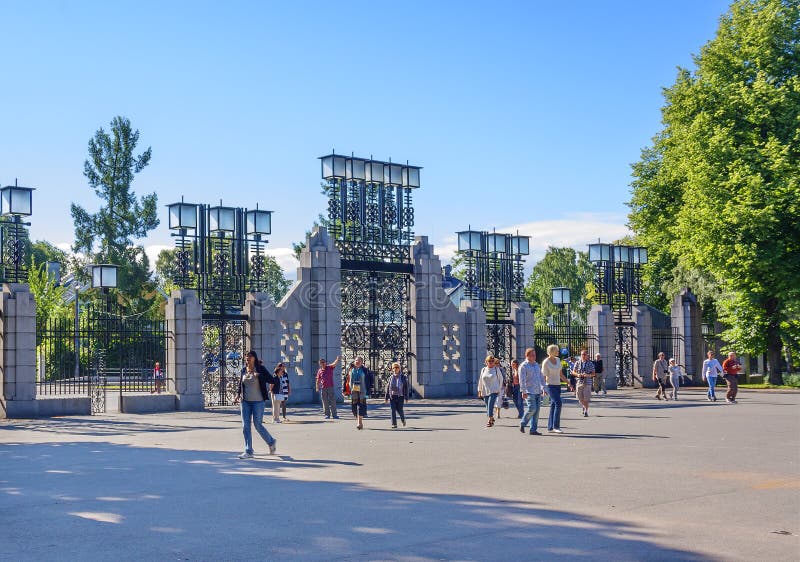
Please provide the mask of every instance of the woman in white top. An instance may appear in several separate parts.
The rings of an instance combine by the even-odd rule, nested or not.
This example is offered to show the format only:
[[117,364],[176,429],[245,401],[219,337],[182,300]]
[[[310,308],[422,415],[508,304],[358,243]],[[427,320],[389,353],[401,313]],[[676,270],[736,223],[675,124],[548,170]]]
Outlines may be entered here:
[[677,395],[680,384],[680,378],[682,374],[682,370],[681,366],[677,365],[675,358],[669,358],[669,371],[670,383],[672,387],[671,396],[673,400],[678,400]]
[[708,401],[716,401],[715,388],[717,376],[723,372],[722,366],[714,356],[714,351],[707,351],[707,359],[703,362],[702,371],[702,379],[708,382],[708,388],[707,397]]
[[562,407],[561,390],[561,381],[568,382],[567,378],[564,376],[561,361],[559,357],[559,346],[552,344],[547,347],[548,358],[543,361],[541,365],[541,369],[546,383],[545,389],[550,399],[550,405],[548,421],[548,432],[561,433],[560,424],[560,420]]
[[488,418],[487,427],[492,427],[495,421],[493,415],[493,410],[499,393],[501,388],[501,373],[499,367],[495,367],[495,357],[490,355],[485,360],[485,366],[481,371],[478,383],[478,397],[484,399],[486,405]]

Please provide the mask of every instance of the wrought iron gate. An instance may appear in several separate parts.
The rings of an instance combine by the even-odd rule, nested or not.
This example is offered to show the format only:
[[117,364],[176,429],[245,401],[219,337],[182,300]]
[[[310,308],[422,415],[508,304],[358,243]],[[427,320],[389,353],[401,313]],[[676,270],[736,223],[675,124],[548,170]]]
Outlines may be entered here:
[[202,386],[205,406],[227,406],[232,405],[237,394],[239,377],[247,351],[246,320],[241,317],[234,317],[210,318],[204,317],[202,328],[203,333],[202,344],[203,361]]
[[376,376],[373,395],[379,395],[388,379],[392,362],[399,362],[404,372],[408,372],[408,355],[410,351],[410,318],[409,311],[410,277],[406,274],[376,271],[342,270],[342,361],[345,368],[359,356],[363,357],[366,365]]
[[547,355],[546,350],[549,345],[554,344],[558,346],[559,350],[567,348],[569,355],[575,355],[577,351],[584,347],[588,350],[592,359],[599,350],[599,341],[591,326],[571,325],[570,326],[554,324],[549,326],[535,325],[534,345],[538,359],[543,360]]
[[510,362],[514,357],[515,342],[513,335],[513,324],[510,321],[506,322],[487,322],[486,327],[487,349],[490,354],[499,359],[503,367],[508,370],[510,366]]
[[635,341],[634,325],[617,325],[615,328],[615,363],[617,382],[618,387],[626,386],[633,387],[635,378],[634,373]]
[[[147,318],[141,315],[124,315],[124,310],[115,303],[91,303],[83,306],[77,319],[73,313],[71,317],[40,320],[37,324],[37,369],[36,373],[37,396],[88,396],[91,400],[92,414],[105,413],[107,399],[110,393],[150,392],[154,388],[153,369],[157,361],[166,369],[166,329],[164,320]],[[166,393],[175,390],[167,387]]]

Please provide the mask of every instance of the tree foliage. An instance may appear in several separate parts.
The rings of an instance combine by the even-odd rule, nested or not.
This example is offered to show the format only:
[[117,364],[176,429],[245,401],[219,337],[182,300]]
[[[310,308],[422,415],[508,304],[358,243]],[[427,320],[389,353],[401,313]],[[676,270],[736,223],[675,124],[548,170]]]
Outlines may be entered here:
[[138,198],[131,188],[134,178],[149,164],[151,157],[150,147],[138,155],[134,155],[139,139],[139,130],[133,130],[128,119],[118,116],[111,121],[109,132],[100,127],[88,144],[89,157],[84,164],[84,174],[95,194],[105,203],[93,214],[74,202],[70,207],[75,229],[74,251],[83,255],[87,262],[111,263],[119,266],[118,287],[122,298],[134,307],[148,306],[155,295],[149,272],[149,262],[142,246],[135,245],[135,241],[144,237],[159,224],[157,213],[157,195],[153,193]]
[[559,287],[568,287],[571,291],[571,310],[573,318],[572,322],[577,325],[585,325],[591,304],[589,292],[592,286],[593,268],[588,259],[588,254],[566,247],[561,248],[549,247],[542,260],[535,264],[525,288],[525,297],[535,311],[537,321],[545,320],[553,315],[559,314],[561,310],[552,303],[552,288]]
[[800,6],[794,0],[737,0],[721,19],[717,34],[694,59],[695,69],[680,69],[675,83],[664,91],[663,128],[633,167],[630,224],[640,242],[650,247],[651,264],[648,269],[664,279],[659,291],[693,279],[693,288],[703,299],[714,301],[720,320],[731,328],[724,335],[741,352],[760,353],[768,350],[771,382],[779,380],[780,350],[784,343],[791,344],[797,325],[800,294],[800,220],[800,95]]
[[28,283],[36,304],[36,314],[37,326],[41,326],[48,320],[52,318],[61,318],[69,316],[70,307],[65,301],[65,288],[57,283],[57,280],[48,275],[46,264],[42,262],[38,263],[32,258],[28,275]]

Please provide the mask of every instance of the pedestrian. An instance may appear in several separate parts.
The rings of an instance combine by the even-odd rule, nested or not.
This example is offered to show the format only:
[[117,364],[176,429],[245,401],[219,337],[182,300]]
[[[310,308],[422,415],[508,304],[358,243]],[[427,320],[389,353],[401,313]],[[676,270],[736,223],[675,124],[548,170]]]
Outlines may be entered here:
[[669,358],[669,380],[672,387],[671,395],[673,400],[676,401],[678,400],[678,389],[680,385],[680,380],[682,372],[681,366],[677,364],[675,358]]
[[511,370],[511,377],[512,399],[518,413],[518,419],[521,419],[524,413],[523,406],[523,401],[521,396],[519,378],[519,373],[518,371],[520,363],[517,359],[513,359],[510,364]]
[[507,382],[499,359],[495,357],[494,362],[494,367],[498,369],[500,376],[501,385],[497,400],[495,402],[495,418],[500,420],[501,408],[508,405],[508,401],[506,396],[507,388]]
[[485,359],[485,365],[480,374],[478,384],[478,397],[484,399],[486,405],[486,409],[488,420],[486,426],[491,428],[495,422],[493,414],[495,405],[501,386],[501,374],[499,369],[495,365],[495,357],[491,355]]
[[572,373],[576,379],[576,396],[582,407],[582,413],[584,417],[588,417],[588,410],[591,399],[592,379],[594,378],[595,368],[593,362],[589,359],[588,350],[584,347],[580,353],[580,359],[573,364]]
[[722,368],[727,385],[726,399],[726,403],[737,404],[736,397],[738,393],[738,374],[742,369],[742,365],[738,360],[735,352],[729,352],[726,360],[722,364]]
[[669,377],[669,366],[667,361],[666,361],[664,352],[660,352],[656,360],[653,365],[652,375],[653,381],[657,384],[658,388],[655,398],[661,401],[662,395],[665,400],[669,400],[665,386],[667,378]]
[[252,439],[251,422],[258,433],[268,445],[270,454],[275,454],[276,448],[276,439],[272,437],[263,425],[263,417],[265,406],[265,400],[268,395],[268,388],[279,380],[267,370],[260,361],[256,352],[251,350],[246,354],[246,365],[240,376],[237,394],[233,404],[241,402],[240,409],[242,419],[245,448],[244,452],[239,455],[240,459],[252,458],[254,454]]
[[563,433],[560,427],[560,420],[562,407],[561,390],[561,381],[568,382],[568,378],[564,375],[559,355],[559,349],[557,345],[552,344],[547,347],[548,356],[543,362],[541,366],[542,374],[545,380],[545,389],[550,399],[549,415],[548,420],[548,432]]
[[599,395],[601,391],[604,396],[607,395],[605,377],[603,374],[604,367],[602,358],[600,353],[597,353],[593,361],[595,368],[595,376],[593,382],[594,393]]
[[350,384],[351,407],[353,415],[357,422],[356,428],[360,430],[363,429],[363,418],[366,414],[367,400],[367,374],[366,376],[367,369],[363,366],[363,357],[356,357],[353,368],[350,372],[349,378]]
[[707,397],[708,401],[716,402],[715,388],[718,375],[723,373],[723,369],[719,362],[715,357],[714,351],[709,350],[707,353],[707,359],[703,361],[702,372],[702,379],[707,382],[708,386]]
[[404,411],[404,405],[405,397],[408,396],[408,380],[405,374],[401,373],[401,366],[397,361],[392,364],[392,374],[387,381],[385,391],[385,402],[389,402],[391,411],[391,423],[392,428],[397,428],[397,415],[399,415],[402,425],[406,426]]
[[156,361],[154,365],[153,374],[154,388],[151,390],[151,394],[156,393],[160,394],[163,388],[165,379],[163,371],[161,367],[160,362]]
[[[374,386],[375,382],[375,373],[364,364],[362,359],[361,367],[364,369],[366,390],[365,395],[365,400],[373,395]],[[368,417],[368,404],[366,404],[364,410],[363,417]]]
[[538,420],[541,404],[541,400],[544,389],[545,381],[540,367],[536,361],[536,353],[534,348],[527,348],[525,352],[525,359],[519,368],[520,390],[526,405],[526,410],[520,423],[520,432],[525,433],[526,426],[529,426],[529,435],[542,435],[538,430]]
[[271,398],[273,418],[274,423],[281,423],[281,415],[286,422],[286,404],[291,391],[288,374],[283,362],[277,364],[274,370],[274,375],[278,378],[278,382],[273,387]]
[[328,365],[325,359],[318,359],[319,368],[316,375],[316,390],[320,393],[325,419],[338,419],[336,404],[336,397],[334,393],[333,373],[335,366],[341,361],[338,355],[334,362]]

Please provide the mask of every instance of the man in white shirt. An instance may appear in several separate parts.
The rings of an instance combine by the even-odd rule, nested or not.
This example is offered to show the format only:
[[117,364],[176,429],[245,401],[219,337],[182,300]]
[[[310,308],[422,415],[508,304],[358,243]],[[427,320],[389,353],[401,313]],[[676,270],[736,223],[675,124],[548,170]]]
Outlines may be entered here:
[[525,427],[529,424],[529,435],[542,435],[538,430],[538,419],[545,382],[540,367],[536,361],[536,354],[534,348],[527,348],[525,354],[526,360],[520,365],[519,370],[520,392],[524,401],[526,406],[526,410],[520,424],[520,432],[525,434]]

